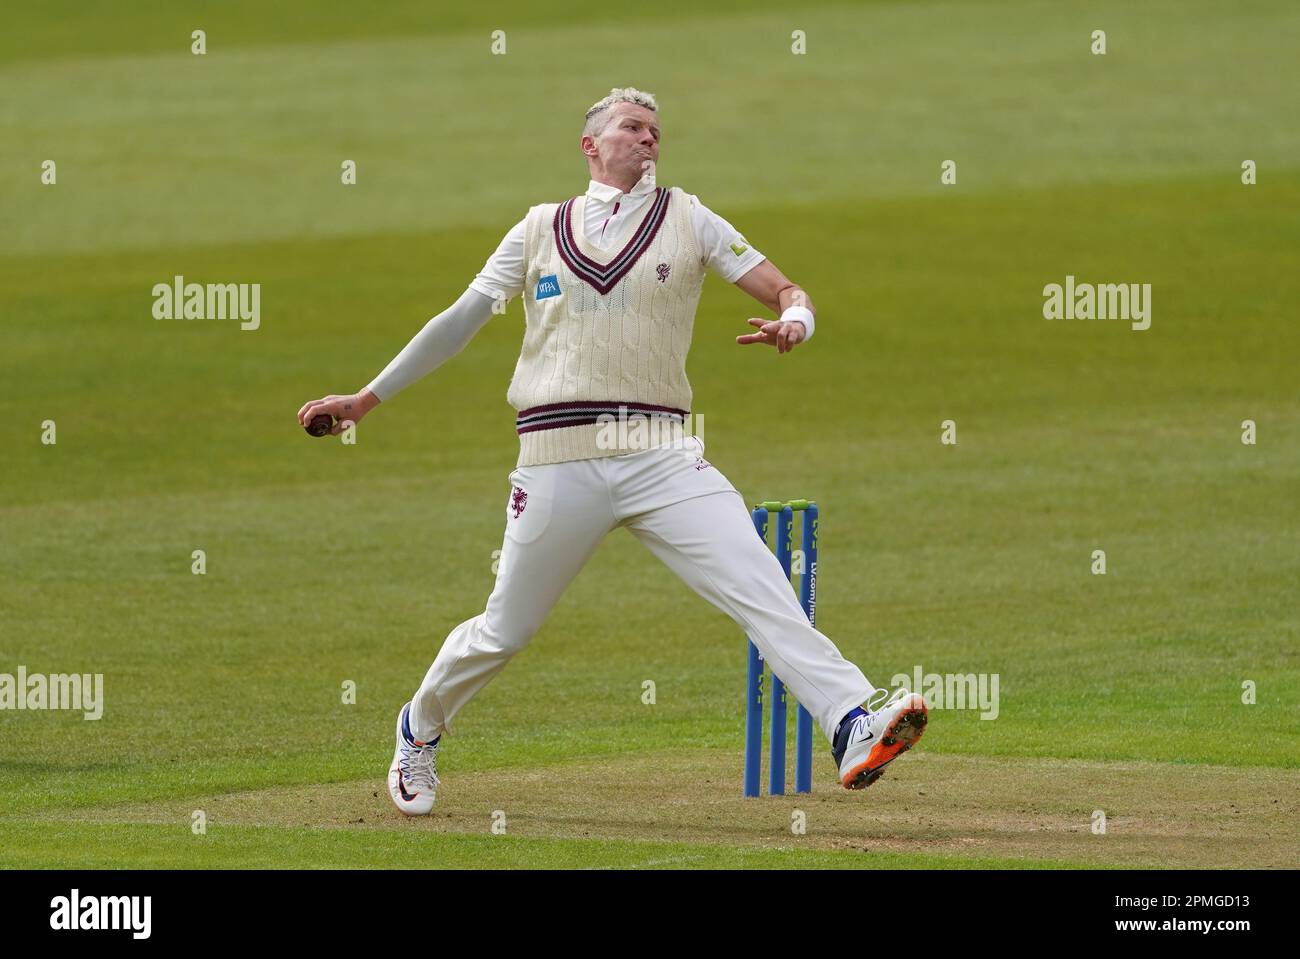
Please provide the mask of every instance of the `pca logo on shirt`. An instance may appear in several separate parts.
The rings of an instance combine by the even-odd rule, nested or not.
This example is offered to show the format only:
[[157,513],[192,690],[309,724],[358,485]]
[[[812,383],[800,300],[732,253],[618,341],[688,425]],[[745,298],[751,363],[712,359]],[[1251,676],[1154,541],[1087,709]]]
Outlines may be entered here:
[[545,298],[560,295],[561,291],[559,285],[557,276],[553,274],[539,278],[535,298],[538,301]]

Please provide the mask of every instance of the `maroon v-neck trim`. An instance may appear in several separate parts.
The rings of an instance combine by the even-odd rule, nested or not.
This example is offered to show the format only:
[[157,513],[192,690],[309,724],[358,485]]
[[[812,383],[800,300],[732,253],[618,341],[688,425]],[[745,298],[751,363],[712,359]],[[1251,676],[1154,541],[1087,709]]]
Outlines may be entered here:
[[606,294],[625,276],[649,247],[666,217],[671,193],[668,188],[658,187],[650,209],[624,248],[611,260],[604,264],[584,254],[573,230],[572,211],[578,197],[567,200],[557,209],[553,222],[553,229],[558,250],[562,259],[573,273],[601,294]]

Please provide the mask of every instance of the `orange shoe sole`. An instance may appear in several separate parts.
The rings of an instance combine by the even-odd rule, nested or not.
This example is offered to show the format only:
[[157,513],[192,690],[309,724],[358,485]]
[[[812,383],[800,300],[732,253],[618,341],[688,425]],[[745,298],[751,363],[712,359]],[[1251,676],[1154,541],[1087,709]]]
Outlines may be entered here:
[[928,709],[923,705],[903,710],[886,729],[879,742],[864,760],[843,773],[840,778],[845,789],[863,789],[869,786],[883,775],[885,766],[914,745],[924,733],[928,720]]

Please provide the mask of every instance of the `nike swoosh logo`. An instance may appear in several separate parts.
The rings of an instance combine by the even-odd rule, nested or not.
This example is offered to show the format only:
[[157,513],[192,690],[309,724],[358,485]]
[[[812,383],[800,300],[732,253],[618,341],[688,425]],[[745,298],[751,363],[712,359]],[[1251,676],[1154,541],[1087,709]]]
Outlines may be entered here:
[[875,737],[874,733],[869,733],[865,737],[851,741],[849,745],[856,745],[862,743],[868,743],[874,739]]
[[409,794],[405,789],[400,767],[396,772],[399,790],[399,792],[403,800],[408,802],[413,801],[417,795]]

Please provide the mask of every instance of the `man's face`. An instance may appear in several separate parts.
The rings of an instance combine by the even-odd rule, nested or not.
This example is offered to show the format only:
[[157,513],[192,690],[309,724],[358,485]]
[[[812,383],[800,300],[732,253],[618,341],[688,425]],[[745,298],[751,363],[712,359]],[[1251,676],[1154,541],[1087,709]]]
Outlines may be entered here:
[[658,165],[660,130],[655,112],[636,104],[628,103],[617,103],[612,109],[612,115],[605,129],[596,140],[596,147],[606,170],[619,173],[636,172],[638,177],[645,172],[647,160]]

